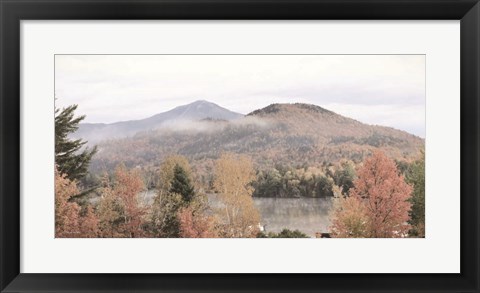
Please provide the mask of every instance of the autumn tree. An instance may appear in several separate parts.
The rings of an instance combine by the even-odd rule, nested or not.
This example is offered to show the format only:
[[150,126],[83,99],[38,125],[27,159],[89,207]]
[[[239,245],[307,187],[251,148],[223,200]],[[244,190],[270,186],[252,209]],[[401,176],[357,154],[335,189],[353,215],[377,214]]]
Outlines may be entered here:
[[68,179],[66,175],[55,169],[55,237],[60,238],[74,238],[97,237],[98,233],[98,221],[94,215],[92,207],[88,205],[85,217],[81,215],[81,208],[77,203],[69,201],[70,198],[76,195],[79,191],[76,182]]
[[332,236],[339,238],[362,238],[370,236],[369,221],[365,204],[357,197],[342,197],[336,199],[333,211],[333,217],[331,229]]
[[254,204],[252,197],[253,190],[251,183],[255,178],[255,174],[252,162],[247,156],[241,155],[236,155],[229,153],[225,153],[216,161],[213,188],[218,193],[222,206],[219,211],[223,226],[222,232],[225,237],[232,237],[236,238],[243,237],[255,237],[258,232],[258,225],[260,221],[260,215]]
[[399,175],[394,161],[388,158],[384,153],[377,151],[372,156],[365,160],[364,164],[358,172],[358,177],[354,182],[354,188],[350,191],[350,195],[364,201],[366,205],[366,213],[369,219],[369,232],[371,237],[401,237],[407,234],[410,227],[408,223],[411,205],[409,202],[411,195],[412,187],[406,183],[402,175]]
[[141,237],[143,233],[142,229],[142,225],[144,221],[143,217],[145,213],[145,209],[139,204],[138,196],[143,189],[144,185],[142,178],[137,170],[128,170],[122,165],[116,168],[115,174],[114,191],[118,195],[123,203],[125,211],[125,228],[128,237]]
[[406,183],[402,175],[399,174],[394,161],[378,150],[370,157],[365,160],[363,165],[358,171],[358,177],[354,182],[354,187],[349,191],[351,199],[345,199],[338,210],[334,215],[332,230],[337,237],[369,237],[378,238],[405,237],[410,229],[409,220],[409,213],[411,206],[409,200],[411,196],[412,187]]
[[124,237],[125,233],[125,219],[126,215],[125,211],[125,207],[122,200],[117,196],[112,185],[107,177],[103,177],[103,187],[99,189],[101,197],[97,207],[97,213],[98,215],[100,232],[102,237],[107,237],[111,238],[116,237]]
[[77,237],[80,232],[79,221],[79,217],[80,207],[75,202],[69,202],[70,198],[78,193],[78,189],[75,183],[67,178],[65,174],[61,174],[56,168],[55,173],[55,237],[60,238],[66,238]]
[[61,110],[56,108],[55,113],[55,162],[60,173],[65,175],[69,180],[77,180],[87,175],[88,167],[92,157],[97,151],[96,147],[90,149],[84,147],[87,142],[80,139],[72,139],[68,137],[77,130],[81,121],[86,117],[82,116],[75,117],[74,113],[77,108],[77,105],[71,105]]
[[113,183],[106,179],[106,186],[101,189],[102,198],[99,204],[98,210],[100,221],[100,226],[103,232],[106,237],[142,237],[144,233],[143,229],[145,210],[140,204],[138,198],[139,193],[143,190],[144,186],[142,178],[137,170],[127,170],[125,166],[121,165],[115,169]]
[[412,206],[410,214],[410,224],[413,226],[410,232],[413,236],[424,237],[425,235],[425,154],[423,151],[420,159],[412,163],[412,164],[408,169],[406,173],[406,181],[413,186],[413,191],[412,196],[410,200]]
[[88,205],[86,209],[85,215],[80,218],[81,223],[80,224],[80,233],[82,238],[96,238],[100,235],[99,222],[99,221],[94,211],[94,208],[90,205]]
[[218,237],[217,230],[217,224],[216,220],[213,216],[208,214],[207,209],[207,205],[204,198],[204,200],[197,200],[193,202],[189,205],[180,209],[178,213],[179,227],[179,237],[186,238],[214,238]]

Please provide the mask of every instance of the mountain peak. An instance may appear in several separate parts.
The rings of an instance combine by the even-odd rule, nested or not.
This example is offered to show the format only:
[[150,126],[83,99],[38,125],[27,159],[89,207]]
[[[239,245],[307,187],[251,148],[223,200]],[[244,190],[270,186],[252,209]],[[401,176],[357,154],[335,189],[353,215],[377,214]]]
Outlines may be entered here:
[[301,103],[275,103],[261,109],[256,110],[248,114],[248,116],[258,116],[256,115],[262,116],[269,115],[282,112],[306,112],[324,114],[335,115],[335,113],[316,105]]
[[209,119],[213,121],[228,121],[242,118],[245,115],[231,111],[216,104],[205,100],[197,100],[188,104],[176,107],[171,110],[157,114],[148,118],[138,120],[124,121],[107,124],[88,124],[90,125],[81,124],[79,130],[74,134],[78,137],[82,137],[90,142],[112,138],[120,138],[134,135],[139,132],[149,131],[172,125],[181,121],[200,121],[205,119]]
[[216,104],[203,99],[200,100],[197,100],[191,103],[184,105],[185,106],[196,106],[205,104],[208,105],[212,105],[219,106]]
[[201,100],[197,100],[188,104],[182,105],[175,108],[176,109],[186,109],[190,111],[195,111],[201,109],[223,109],[227,111],[230,111],[222,107],[215,103],[202,99]]
[[231,120],[243,117],[243,115],[238,113],[233,112],[214,103],[206,100],[197,100],[193,102],[185,105],[179,106],[168,112],[166,112],[178,116],[175,118],[181,118],[191,120],[200,120],[206,118],[218,119],[225,120]]

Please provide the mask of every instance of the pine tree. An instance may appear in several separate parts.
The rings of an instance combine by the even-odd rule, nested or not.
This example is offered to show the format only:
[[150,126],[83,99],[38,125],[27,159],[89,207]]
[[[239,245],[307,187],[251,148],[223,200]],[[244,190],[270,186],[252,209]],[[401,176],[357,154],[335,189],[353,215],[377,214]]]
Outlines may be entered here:
[[183,168],[180,165],[176,164],[174,168],[174,175],[173,179],[171,183],[171,187],[170,192],[172,193],[176,193],[181,195],[183,200],[185,203],[189,203],[193,199],[194,193],[194,189],[187,174]]
[[170,156],[164,159],[157,174],[157,178],[155,180],[155,184],[160,194],[166,193],[170,193],[171,186],[174,176],[174,170],[176,165],[179,165],[185,172],[189,177],[191,173],[191,169],[187,158],[183,156],[177,155],[173,155],[175,156]]
[[97,151],[96,147],[92,148],[93,149],[85,148],[82,152],[81,150],[87,142],[80,139],[73,140],[68,137],[71,133],[75,132],[78,128],[78,124],[86,117],[84,116],[74,117],[74,113],[77,108],[77,105],[72,105],[61,110],[57,109],[55,111],[55,161],[60,173],[65,174],[68,179],[73,180],[77,180],[83,177],[87,174],[88,166],[92,157]]
[[[166,158],[161,165],[158,175],[157,186],[158,192],[152,205],[150,216],[149,228],[150,232],[154,237],[169,238],[175,238],[180,237],[180,223],[177,215],[179,210],[185,206],[185,201],[182,189],[188,190],[188,188],[180,188],[183,184],[178,183],[181,181],[186,182],[190,185],[189,177],[190,171],[190,167],[186,158],[182,156],[175,155]],[[179,180],[180,177],[185,177],[187,180]],[[174,181],[178,181],[175,188]],[[179,166],[182,171],[177,170]],[[182,173],[183,175],[174,175]],[[183,192],[186,194],[189,192]]]
[[407,182],[413,186],[413,191],[411,199],[412,206],[410,214],[410,223],[412,227],[410,234],[414,236],[423,237],[425,236],[425,155],[423,152],[421,158],[413,163],[407,172],[406,178]]
[[336,170],[333,176],[333,177],[335,184],[341,187],[343,193],[348,195],[350,190],[354,185],[353,183],[356,178],[355,170],[353,162],[349,161],[344,161],[346,162],[341,163],[341,169]]
[[178,211],[182,206],[182,200],[181,195],[177,194],[163,193],[159,192],[159,194],[155,197],[151,208],[150,227],[150,232],[154,237],[165,238],[178,238],[180,231],[180,225],[179,220],[177,216]]

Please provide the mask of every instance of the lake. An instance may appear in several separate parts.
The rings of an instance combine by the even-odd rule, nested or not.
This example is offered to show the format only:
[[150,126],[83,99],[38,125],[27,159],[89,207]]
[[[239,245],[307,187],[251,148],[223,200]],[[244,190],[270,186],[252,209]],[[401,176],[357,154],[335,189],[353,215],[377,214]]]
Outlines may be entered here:
[[[333,205],[332,198],[262,198],[254,197],[253,200],[261,215],[261,225],[264,226],[265,232],[279,232],[285,228],[292,230],[297,229],[311,237],[315,237],[315,232],[328,232],[328,228],[330,224],[329,217],[329,213]],[[218,204],[218,200],[214,194],[210,194],[208,197],[211,206],[216,207]]]
[[[264,227],[266,232],[279,232],[285,228],[292,230],[297,229],[314,238],[316,232],[328,232],[328,227],[330,223],[328,215],[332,206],[332,198],[252,198],[261,215],[261,223]],[[147,204],[151,204],[155,193],[154,189],[140,194]],[[218,201],[213,193],[208,195],[211,206],[217,206]]]
[[316,232],[328,232],[328,227],[330,223],[328,215],[332,206],[332,199],[328,198],[254,198],[255,204],[259,210],[262,218],[262,225],[265,225],[266,232],[280,232],[283,228],[287,228],[291,230],[297,229],[314,238]]

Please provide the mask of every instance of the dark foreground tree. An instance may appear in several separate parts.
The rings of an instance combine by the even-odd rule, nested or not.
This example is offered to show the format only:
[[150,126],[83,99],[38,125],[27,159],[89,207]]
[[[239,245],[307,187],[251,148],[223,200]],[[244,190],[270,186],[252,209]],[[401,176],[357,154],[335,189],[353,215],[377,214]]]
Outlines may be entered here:
[[354,180],[356,179],[356,175],[354,166],[353,162],[349,161],[348,161],[341,163],[341,169],[336,170],[333,177],[335,184],[341,187],[343,193],[348,195],[351,188],[353,188],[354,184]]
[[425,155],[423,152],[421,158],[412,164],[407,172],[406,178],[407,182],[413,186],[413,191],[411,199],[412,206],[410,214],[410,223],[412,226],[410,233],[412,236],[423,237],[425,236]]
[[183,197],[182,198],[185,203],[189,203],[193,199],[194,193],[194,188],[191,184],[190,180],[186,171],[177,163],[174,168],[174,175],[171,184],[171,188],[169,192],[179,194]]
[[87,142],[80,139],[69,139],[69,134],[74,133],[78,128],[79,123],[86,117],[82,116],[75,117],[74,113],[77,108],[77,105],[72,105],[61,110],[56,108],[55,113],[55,161],[59,172],[64,175],[70,180],[79,180],[87,174],[88,166],[92,157],[97,151],[96,147],[82,149]]
[[156,184],[157,188],[157,194],[154,199],[151,209],[148,227],[149,231],[154,237],[169,238],[176,238],[181,236],[181,224],[177,215],[181,208],[187,206],[184,198],[184,194],[190,194],[191,187],[189,178],[191,173],[188,161],[184,156],[170,156],[164,160],[160,167]]
[[280,232],[278,233],[270,232],[267,234],[263,232],[261,232],[257,234],[257,238],[310,238],[309,236],[302,232],[296,229],[297,230],[292,230],[285,228]]

